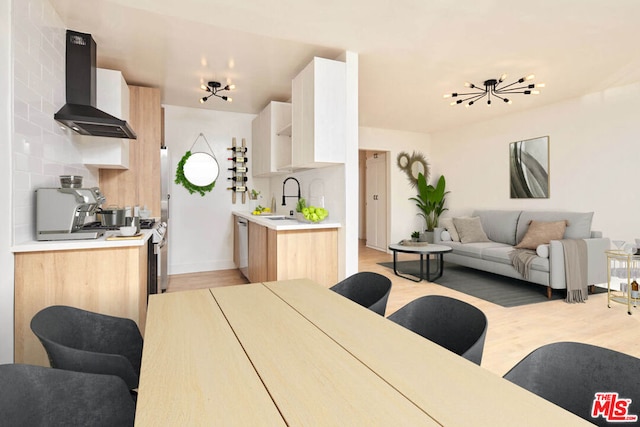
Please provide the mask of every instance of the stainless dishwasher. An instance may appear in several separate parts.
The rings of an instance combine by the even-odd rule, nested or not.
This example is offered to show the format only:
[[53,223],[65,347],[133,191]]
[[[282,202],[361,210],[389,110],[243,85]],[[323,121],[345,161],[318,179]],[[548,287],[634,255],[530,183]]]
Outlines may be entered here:
[[249,280],[248,273],[248,220],[241,218],[237,218],[238,233],[239,243],[238,241],[239,253],[239,269],[242,274]]

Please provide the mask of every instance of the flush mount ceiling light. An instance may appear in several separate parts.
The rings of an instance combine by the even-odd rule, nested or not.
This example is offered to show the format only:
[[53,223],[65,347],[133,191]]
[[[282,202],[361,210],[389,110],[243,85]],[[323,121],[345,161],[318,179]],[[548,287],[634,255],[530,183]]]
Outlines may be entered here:
[[466,82],[464,86],[474,90],[473,92],[463,93],[457,93],[445,94],[443,98],[454,98],[459,97],[464,98],[452,101],[450,105],[456,105],[464,103],[468,107],[472,105],[477,101],[486,96],[487,98],[487,105],[490,106],[492,102],[492,96],[501,100],[506,103],[511,104],[511,100],[505,96],[513,94],[535,95],[539,94],[538,88],[545,87],[544,83],[532,84],[534,83],[517,86],[518,85],[534,79],[535,75],[530,75],[521,78],[511,84],[502,85],[507,76],[504,74],[498,79],[490,79],[483,82],[484,88],[478,86],[472,83]]
[[218,92],[227,91],[235,89],[235,85],[227,85],[222,87],[221,83],[214,81],[210,81],[206,85],[202,84],[200,88],[210,93],[200,99],[200,103],[205,103],[211,96],[215,96],[220,98],[228,102],[232,102],[232,98],[225,95],[218,94]]

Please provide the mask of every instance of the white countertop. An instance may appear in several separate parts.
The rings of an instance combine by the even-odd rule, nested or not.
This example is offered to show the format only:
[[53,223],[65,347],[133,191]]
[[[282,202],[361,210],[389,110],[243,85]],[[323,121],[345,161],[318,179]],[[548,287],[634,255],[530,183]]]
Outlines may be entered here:
[[134,246],[141,246],[146,245],[147,241],[152,235],[154,231],[145,229],[140,232],[144,235],[139,239],[106,240],[109,236],[119,235],[119,231],[111,231],[107,230],[104,235],[96,239],[45,241],[28,241],[12,246],[11,250],[13,253],[28,252],[51,251],[87,249],[95,249],[114,248]]
[[[324,229],[341,228],[341,223],[327,221],[319,223],[306,223],[300,222],[294,219],[289,219],[285,221],[268,219],[269,215],[253,215],[249,212],[234,211],[233,214],[247,219],[255,223],[277,231],[296,230],[311,230]],[[283,216],[281,215],[270,215],[273,216]]]

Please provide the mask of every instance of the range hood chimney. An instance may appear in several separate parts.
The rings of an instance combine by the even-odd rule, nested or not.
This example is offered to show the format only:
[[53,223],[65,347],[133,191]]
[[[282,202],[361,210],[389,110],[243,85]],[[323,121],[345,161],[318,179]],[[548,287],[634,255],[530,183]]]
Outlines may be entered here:
[[67,30],[66,35],[66,104],[54,115],[54,119],[82,135],[133,139],[137,138],[135,133],[128,123],[96,108],[96,44],[91,35]]

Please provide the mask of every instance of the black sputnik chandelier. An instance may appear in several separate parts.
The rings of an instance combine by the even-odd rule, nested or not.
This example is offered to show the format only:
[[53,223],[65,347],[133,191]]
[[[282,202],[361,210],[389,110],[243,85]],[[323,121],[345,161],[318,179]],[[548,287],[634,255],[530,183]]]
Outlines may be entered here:
[[235,85],[227,85],[223,87],[220,82],[214,81],[209,81],[206,85],[202,84],[200,88],[210,93],[200,99],[200,103],[205,103],[211,96],[215,96],[220,98],[228,102],[232,102],[232,98],[226,95],[222,95],[217,92],[229,91],[235,89]]
[[539,94],[538,88],[545,87],[544,83],[533,84],[528,82],[535,78],[534,74],[523,77],[512,83],[504,85],[504,81],[508,75],[504,74],[498,79],[492,79],[484,80],[483,87],[467,82],[464,85],[474,91],[466,93],[455,93],[445,94],[443,98],[462,98],[453,101],[449,104],[453,106],[464,103],[467,108],[476,102],[485,97],[488,106],[492,105],[492,97],[499,99],[506,103],[511,104],[512,102],[507,96],[514,94],[535,95]]

